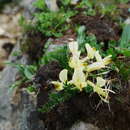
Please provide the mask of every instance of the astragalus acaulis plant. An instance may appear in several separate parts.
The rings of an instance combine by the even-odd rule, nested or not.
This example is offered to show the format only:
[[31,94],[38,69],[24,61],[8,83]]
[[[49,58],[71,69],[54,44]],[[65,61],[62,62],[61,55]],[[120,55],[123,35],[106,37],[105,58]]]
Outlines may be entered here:
[[[69,61],[69,67],[73,69],[73,71],[72,76],[70,80],[68,78],[68,70],[66,69],[64,69],[60,72],[59,77],[59,81],[52,81],[52,83],[57,91],[64,91],[64,90],[66,86],[71,87],[70,89],[75,89],[81,92],[86,88],[88,87],[92,87],[93,92],[97,93],[100,96],[101,100],[107,103],[109,103],[109,92],[113,93],[115,92],[110,89],[109,80],[103,78],[104,76],[101,72],[100,74],[100,70],[107,68],[107,69],[109,68],[108,65],[111,64],[111,55],[108,56],[103,58],[100,54],[99,51],[92,47],[87,43],[85,46],[87,54],[82,56],[81,53],[78,48],[78,43],[75,41],[71,41],[68,46],[71,53],[71,55]],[[90,76],[93,74],[95,76]]]

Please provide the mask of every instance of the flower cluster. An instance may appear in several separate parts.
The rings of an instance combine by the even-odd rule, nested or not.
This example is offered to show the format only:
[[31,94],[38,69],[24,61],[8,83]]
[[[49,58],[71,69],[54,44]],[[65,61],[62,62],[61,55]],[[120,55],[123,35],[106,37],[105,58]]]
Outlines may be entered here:
[[96,77],[96,81],[96,83],[91,81],[95,81],[95,80],[89,80],[89,74],[93,72],[107,67],[107,65],[111,63],[111,55],[107,56],[108,57],[102,58],[102,57],[96,49],[91,47],[89,44],[86,44],[85,47],[87,52],[87,56],[82,58],[81,56],[81,52],[78,49],[78,43],[75,41],[69,43],[69,47],[70,51],[72,54],[69,61],[69,65],[74,71],[71,80],[68,80],[68,70],[66,69],[64,69],[60,72],[59,77],[60,81],[54,81],[53,80],[52,85],[53,83],[57,91],[60,91],[64,89],[64,84],[71,84],[75,86],[79,91],[83,91],[84,88],[88,86],[90,86],[92,87],[94,92],[98,94],[102,100],[108,103],[108,96],[109,92],[115,93],[111,90],[110,90],[109,86],[106,80],[101,77]]

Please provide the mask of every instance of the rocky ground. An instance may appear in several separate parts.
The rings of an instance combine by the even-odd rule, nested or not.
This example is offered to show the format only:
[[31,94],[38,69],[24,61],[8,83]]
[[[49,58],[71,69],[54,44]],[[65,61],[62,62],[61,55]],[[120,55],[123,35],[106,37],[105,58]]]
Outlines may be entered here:
[[[84,93],[78,95],[74,97],[70,100],[60,104],[54,109],[47,113],[41,113],[37,111],[39,107],[40,108],[47,102],[48,98],[48,94],[50,90],[46,89],[47,86],[50,87],[48,83],[49,80],[57,80],[61,68],[57,62],[52,62],[46,65],[40,67],[35,75],[34,79],[29,82],[22,83],[19,88],[15,88],[13,92],[9,90],[9,86],[20,78],[18,70],[14,67],[9,65],[4,66],[4,62],[8,59],[9,62],[25,64],[25,65],[32,64],[32,61],[37,60],[41,56],[43,52],[43,48],[47,40],[51,40],[54,44],[49,46],[49,49],[46,51],[51,51],[58,46],[61,46],[67,43],[71,38],[76,39],[76,33],[71,29],[67,30],[62,37],[58,38],[49,38],[42,35],[40,32],[30,31],[24,34],[19,26],[18,22],[22,13],[28,19],[32,19],[32,12],[36,10],[32,6],[32,2],[35,0],[23,0],[16,6],[13,4],[6,5],[0,13],[0,70],[4,70],[1,72],[0,87],[0,130],[100,130],[130,130],[130,123],[129,125],[130,117],[130,86],[129,82],[123,83],[125,89],[120,91],[117,95],[111,95],[112,100],[111,100],[109,105],[106,104],[100,105],[99,109],[95,109],[100,99],[95,95],[91,96]],[[104,42],[106,43],[103,48],[103,50],[108,50],[108,40],[119,40],[122,32],[122,30],[118,24],[113,20],[108,17],[98,15],[94,16],[84,16],[81,9],[81,13],[80,13],[72,18],[72,24],[77,23],[83,25],[87,28],[86,34],[95,34],[99,42]],[[27,93],[24,88],[26,88],[28,84],[34,84],[40,88],[38,95],[31,95]],[[127,20],[130,15],[127,11],[129,7],[129,4],[123,4],[118,7],[121,11],[121,17]],[[53,11],[57,11],[58,7],[55,3],[51,4],[49,0],[47,2],[48,7]],[[28,44],[27,50],[24,50],[23,54],[15,55],[13,56],[14,52],[18,52]],[[113,73],[111,76],[115,75]]]

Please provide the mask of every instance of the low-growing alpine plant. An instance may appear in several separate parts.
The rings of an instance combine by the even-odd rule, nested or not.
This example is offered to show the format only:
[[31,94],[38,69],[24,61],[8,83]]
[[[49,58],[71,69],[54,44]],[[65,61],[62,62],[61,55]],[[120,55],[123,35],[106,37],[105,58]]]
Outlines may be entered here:
[[[108,99],[109,92],[115,93],[110,88],[109,83],[107,79],[103,79],[103,76],[101,75],[96,77],[96,79],[94,79],[94,77],[90,77],[90,74],[94,72],[95,74],[98,75],[98,70],[105,69],[103,68],[108,68],[108,65],[112,62],[111,59],[111,55],[108,56],[104,58],[99,54],[99,51],[94,48],[93,48],[88,44],[85,45],[85,47],[87,51],[87,56],[82,58],[81,53],[78,49],[78,43],[75,41],[73,41],[69,43],[69,49],[72,54],[69,61],[69,66],[74,70],[72,75],[72,79],[70,80],[68,80],[68,70],[66,69],[64,69],[60,72],[59,77],[59,81],[52,81],[52,84],[54,84],[56,90],[59,91],[64,91],[64,86],[65,88],[67,84],[69,86],[67,87],[74,86],[70,89],[76,89],[81,92],[86,88],[91,86],[94,92],[97,93],[104,102],[109,103],[109,97]],[[96,84],[94,81],[96,80]],[[97,70],[97,73],[95,73],[96,72]]]
[[44,104],[42,108],[38,109],[42,112],[48,112],[52,109],[57,105],[65,101],[70,99],[73,95],[74,96],[79,93],[83,92],[92,93],[92,92],[97,93],[98,96],[99,94],[100,99],[106,103],[109,103],[109,93],[116,93],[111,89],[110,80],[106,78],[103,77],[107,77],[105,75],[110,71],[111,67],[108,65],[112,63],[111,57],[113,57],[110,55],[103,58],[100,54],[99,51],[92,47],[87,43],[86,45],[85,43],[85,48],[87,52],[86,56],[85,57],[83,52],[83,55],[79,49],[78,42],[74,41],[73,41],[69,43],[68,47],[70,51],[71,55],[68,62],[70,62],[68,64],[71,69],[64,69],[59,73],[59,80],[57,81],[52,81],[51,83],[54,85],[56,92],[53,92],[49,94],[49,101],[45,104]]

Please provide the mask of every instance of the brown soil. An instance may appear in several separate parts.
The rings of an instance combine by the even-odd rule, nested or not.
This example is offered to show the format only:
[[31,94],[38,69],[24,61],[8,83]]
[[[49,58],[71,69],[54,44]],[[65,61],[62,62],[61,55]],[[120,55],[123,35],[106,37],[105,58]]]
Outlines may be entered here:
[[35,83],[40,83],[40,85],[44,87],[48,85],[49,81],[53,80],[57,80],[59,78],[58,74],[60,73],[61,69],[58,63],[59,62],[54,61],[52,62],[47,65],[42,66],[38,71],[35,77]]
[[65,44],[69,42],[70,40],[71,39],[76,40],[76,33],[71,29],[70,29],[66,31],[62,37],[58,38],[54,38],[52,42],[55,44]]
[[[64,130],[70,128],[76,121],[80,120],[95,124],[97,126],[102,130],[130,130],[130,86],[129,88],[127,84],[127,87],[122,90],[114,95],[110,95],[110,108],[109,110],[108,104],[103,103],[96,109],[97,106],[99,102],[99,97],[95,94],[90,95],[83,92],[78,94],[74,97],[73,96],[70,100],[58,105],[54,109],[47,113],[39,113],[39,118],[41,118],[45,123],[47,129],[50,130]],[[48,81],[54,80],[58,80],[58,75],[61,69],[60,69],[58,64],[55,62],[53,62],[48,65],[43,66],[39,71],[36,76],[35,79],[37,84],[41,84],[40,85],[41,90],[38,96],[38,108],[39,108],[47,102],[48,98],[48,94],[53,88],[53,86],[48,85]]]
[[130,7],[130,2],[126,3],[128,4],[122,4],[118,5],[118,7],[121,11],[120,10],[120,15],[122,18],[127,19],[129,16],[130,18],[130,12],[128,10]]
[[72,18],[73,23],[77,23],[77,24],[86,26],[87,35],[88,34],[94,34],[97,38],[98,41],[108,42],[110,40],[119,40],[120,33],[120,29],[118,25],[116,23],[109,19],[104,17],[98,16],[88,16],[81,14],[78,15]]
[[37,61],[39,57],[40,58],[43,54],[43,48],[48,38],[44,37],[44,35],[38,32],[34,31],[31,31],[30,29],[30,31],[26,33],[24,40],[22,42],[21,48],[23,52],[28,54],[32,60],[33,61],[37,60],[35,61]]

